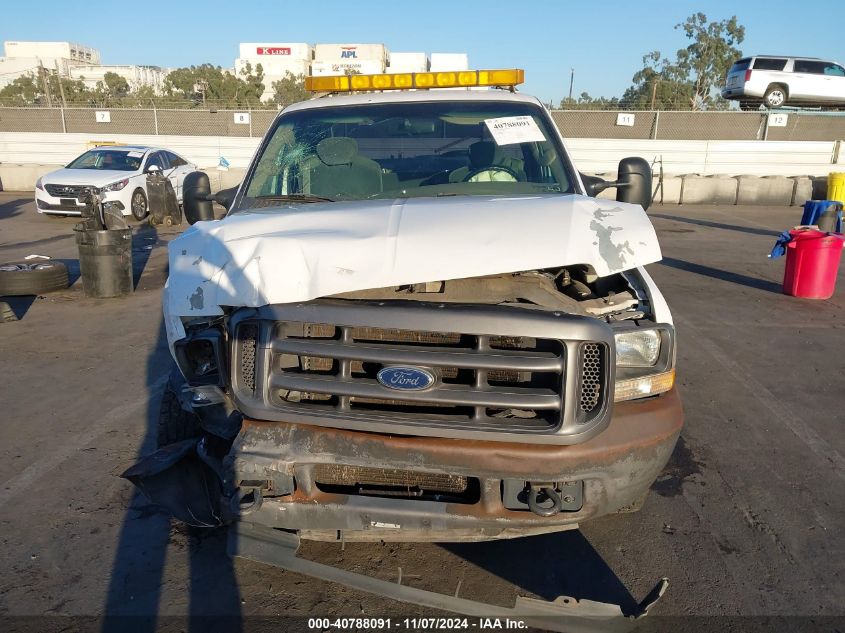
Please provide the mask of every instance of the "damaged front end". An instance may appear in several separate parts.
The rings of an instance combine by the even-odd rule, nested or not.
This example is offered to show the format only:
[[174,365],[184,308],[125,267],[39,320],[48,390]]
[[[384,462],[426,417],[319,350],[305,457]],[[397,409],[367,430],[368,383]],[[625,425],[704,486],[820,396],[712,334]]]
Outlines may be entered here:
[[[192,526],[210,527],[231,524],[231,553],[405,601],[464,614],[526,619],[553,630],[629,629],[667,587],[662,580],[635,613],[624,614],[619,606],[563,597],[550,603],[520,598],[512,610],[423,591],[338,570],[296,557],[299,539],[330,541],[475,541],[512,538],[576,528],[581,522],[607,514],[635,510],[670,456],[682,424],[681,404],[674,386],[675,336],[668,308],[642,266],[660,258],[652,227],[640,208],[570,196],[523,200],[523,217],[498,199],[373,201],[344,205],[342,212],[316,208],[307,213],[257,212],[194,228],[171,244],[171,276],[165,294],[165,327],[179,373],[166,395],[179,405],[159,450],[124,473],[152,500]],[[521,230],[526,223],[550,228],[540,235]]]
[[[648,325],[666,338],[651,373],[674,371],[673,329],[657,322],[647,283],[636,270],[599,277],[587,264],[350,292],[303,303],[227,310],[223,316],[184,319],[185,336],[172,344],[184,381],[173,386],[185,416],[194,421],[201,435],[162,447],[123,474],[152,500],[192,526],[213,527],[230,523],[230,553],[392,598],[467,615],[519,619],[550,630],[630,630],[667,588],[664,578],[634,612],[625,614],[619,606],[565,597],[549,602],[519,597],[513,608],[502,608],[362,576],[296,557],[299,538],[330,541],[472,541],[518,537],[574,528],[585,519],[630,509],[644,494],[669,457],[680,427],[680,405],[674,392],[642,400],[619,399],[619,377],[631,377],[631,368],[616,367],[615,334]],[[398,364],[429,367],[437,381],[431,390],[408,394],[388,391],[376,381],[380,369]],[[595,361],[585,357],[586,346],[599,346]],[[566,393],[581,394],[568,402]]]

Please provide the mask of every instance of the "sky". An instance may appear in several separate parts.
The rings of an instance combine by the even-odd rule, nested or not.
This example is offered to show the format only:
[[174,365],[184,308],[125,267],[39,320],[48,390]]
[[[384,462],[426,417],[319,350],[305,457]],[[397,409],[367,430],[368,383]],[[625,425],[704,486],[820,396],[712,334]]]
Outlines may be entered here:
[[175,67],[212,63],[231,69],[241,42],[384,43],[390,51],[467,52],[471,68],[524,68],[527,82],[520,90],[555,104],[568,95],[570,75],[574,67],[573,95],[620,96],[631,83],[631,77],[642,65],[642,56],[653,49],[671,56],[688,41],[673,27],[695,12],[704,12],[710,20],[722,20],[735,14],[746,28],[746,38],[740,49],[746,54],[778,54],[822,57],[844,62],[842,21],[824,18],[837,12],[837,0],[804,0],[800,3],[777,0],[605,0],[601,2],[469,0],[312,0],[165,2],[135,0],[129,3],[38,0],[31,2],[4,2],[0,11],[0,40],[72,41],[99,49],[103,64],[140,64]]

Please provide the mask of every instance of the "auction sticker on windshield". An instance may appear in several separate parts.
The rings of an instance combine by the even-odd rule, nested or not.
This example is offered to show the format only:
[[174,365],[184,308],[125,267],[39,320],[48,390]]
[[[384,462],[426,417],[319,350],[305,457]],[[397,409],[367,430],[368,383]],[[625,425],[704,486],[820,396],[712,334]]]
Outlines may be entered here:
[[485,119],[485,123],[498,146],[528,142],[541,142],[546,140],[541,130],[531,116],[524,115],[522,116],[504,117],[489,119]]

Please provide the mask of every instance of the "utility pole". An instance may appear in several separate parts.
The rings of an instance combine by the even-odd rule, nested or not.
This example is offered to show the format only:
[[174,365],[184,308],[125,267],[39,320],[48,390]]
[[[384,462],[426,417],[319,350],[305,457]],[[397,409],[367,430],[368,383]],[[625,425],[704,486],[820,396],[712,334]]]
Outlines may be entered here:
[[655,109],[656,95],[657,85],[659,81],[656,77],[653,81],[652,93],[651,98],[651,104],[650,109],[653,110]]
[[574,79],[574,75],[575,69],[571,68],[570,82],[569,89],[569,94],[568,98],[570,105],[572,101],[572,96]]
[[43,65],[42,61],[39,59],[38,73],[41,79],[42,84],[42,88],[45,94],[47,101],[47,106],[52,108],[52,101],[50,88],[46,70]]
[[56,75],[58,80],[60,91],[61,102],[63,108],[66,107],[66,102],[65,95],[62,78],[59,69],[58,60],[56,60],[55,65],[56,71]]
[[202,94],[203,106],[205,109],[206,103],[206,93],[208,89],[208,81],[204,79],[201,79],[195,84],[194,88],[195,92],[199,92]]

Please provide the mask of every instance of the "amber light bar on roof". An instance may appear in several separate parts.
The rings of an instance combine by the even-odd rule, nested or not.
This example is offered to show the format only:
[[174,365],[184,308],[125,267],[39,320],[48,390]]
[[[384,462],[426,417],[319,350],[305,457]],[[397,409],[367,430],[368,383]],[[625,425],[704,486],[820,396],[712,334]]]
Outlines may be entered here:
[[524,82],[524,69],[494,69],[484,70],[383,74],[360,74],[333,76],[311,76],[305,78],[305,89],[312,92],[344,92],[386,90],[397,90],[465,87],[515,86]]

